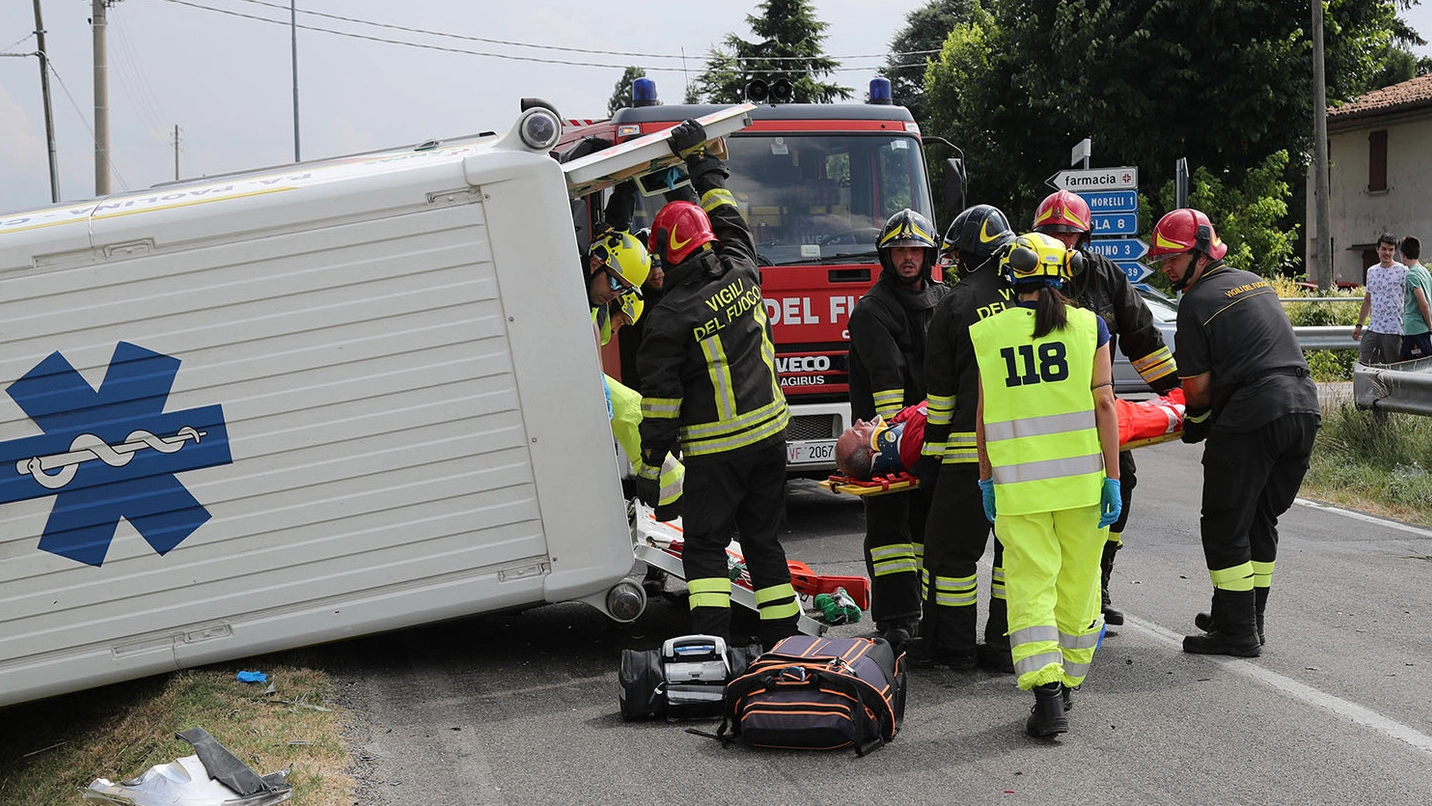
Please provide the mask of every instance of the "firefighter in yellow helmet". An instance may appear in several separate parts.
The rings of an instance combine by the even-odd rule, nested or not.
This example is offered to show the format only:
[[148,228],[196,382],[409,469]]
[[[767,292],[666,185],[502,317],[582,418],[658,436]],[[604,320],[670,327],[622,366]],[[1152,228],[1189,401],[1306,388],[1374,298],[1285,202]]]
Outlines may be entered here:
[[1095,313],[1073,306],[1061,291],[1072,275],[1077,253],[1050,236],[1033,233],[1016,237],[999,261],[1002,273],[1015,290],[1019,304],[969,327],[980,376],[976,437],[983,503],[1004,551],[1010,645],[1019,687],[1037,694],[1025,732],[1042,739],[1066,732],[1069,692],[1083,682],[1104,627],[1100,609],[1098,561],[1107,528],[1120,512],[1117,414],[1114,401],[1108,327]]
[[[645,307],[641,286],[648,278],[651,262],[648,252],[639,239],[622,230],[610,230],[595,240],[589,249],[589,298],[603,300],[592,309],[592,319],[599,343],[605,346],[623,327],[639,322]],[[603,374],[612,432],[638,478],[637,484],[655,488],[655,492],[648,491],[655,504],[654,517],[667,522],[680,516],[685,467],[668,452],[657,469],[656,477],[649,481],[639,479],[643,465],[640,451],[641,395],[610,376]]]

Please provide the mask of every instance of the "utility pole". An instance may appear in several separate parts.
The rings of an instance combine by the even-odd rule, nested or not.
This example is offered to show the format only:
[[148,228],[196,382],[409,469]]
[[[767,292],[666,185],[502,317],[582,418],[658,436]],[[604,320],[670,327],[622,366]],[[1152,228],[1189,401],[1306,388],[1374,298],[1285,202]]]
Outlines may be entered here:
[[107,72],[106,13],[107,6],[116,0],[92,0],[92,23],[94,74],[95,193],[97,197],[109,195],[111,167],[109,156],[109,118]]
[[1327,111],[1324,54],[1322,0],[1312,0],[1312,21],[1314,93],[1313,104],[1315,151],[1314,163],[1315,179],[1314,183],[1318,270],[1318,286],[1321,293],[1328,293],[1333,286],[1335,273],[1330,226],[1330,185],[1327,134]]
[[49,68],[45,40],[45,30],[43,25],[40,0],[33,0],[33,5],[38,49],[37,54],[40,63],[41,83],[46,131],[52,203],[59,203],[59,188],[57,166],[57,155],[55,141],[50,89],[48,77]]
[[174,178],[177,182],[180,178],[179,149],[180,139],[180,131],[177,122],[174,126],[173,140],[174,152]]
[[296,0],[291,0],[290,4],[291,16],[291,41],[292,63],[293,95],[294,158],[294,162],[301,162],[299,128],[299,100],[298,77],[298,64],[296,30]]

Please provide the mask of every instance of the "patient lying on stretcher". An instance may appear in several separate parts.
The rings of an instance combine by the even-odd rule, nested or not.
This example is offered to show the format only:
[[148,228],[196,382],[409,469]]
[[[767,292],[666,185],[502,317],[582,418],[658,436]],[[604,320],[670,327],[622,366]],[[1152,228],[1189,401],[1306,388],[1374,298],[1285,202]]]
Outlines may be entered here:
[[[926,422],[926,405],[923,401],[902,410],[887,422],[878,417],[872,422],[857,420],[854,425],[846,429],[836,443],[835,458],[839,474],[849,480],[862,482],[877,477],[913,472],[920,457]],[[1140,447],[1168,440],[1180,435],[1184,410],[1183,391],[1176,388],[1164,396],[1140,401],[1116,399],[1121,450]]]

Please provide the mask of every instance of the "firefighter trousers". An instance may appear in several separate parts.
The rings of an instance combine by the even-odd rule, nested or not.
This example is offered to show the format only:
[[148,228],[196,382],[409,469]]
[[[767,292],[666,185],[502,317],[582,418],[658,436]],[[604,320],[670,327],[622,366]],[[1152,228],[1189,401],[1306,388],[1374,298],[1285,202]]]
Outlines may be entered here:
[[1320,419],[1316,413],[1287,414],[1251,432],[1225,433],[1215,430],[1208,438],[1203,456],[1204,480],[1200,529],[1207,564],[1216,587],[1231,590],[1269,588],[1277,552],[1277,519],[1292,506],[1307,469]]
[[920,570],[926,518],[929,509],[930,493],[918,488],[914,491],[863,497],[866,528],[864,547],[867,569],[872,584],[870,616],[878,630],[919,622],[921,614]]
[[1107,531],[1098,527],[1099,505],[1072,509],[1019,515],[997,514],[995,531],[1005,546],[1005,566],[1008,595],[1009,637],[1019,687],[1024,690],[1058,681],[1071,688],[1080,685],[1086,676],[1103,627],[1100,611],[1099,559]]
[[786,451],[783,432],[777,439],[727,453],[690,458],[686,464],[683,565],[688,583],[693,631],[730,639],[730,584],[726,548],[734,536],[738,536],[760,615],[760,640],[766,647],[796,632],[800,608],[791,580],[785,554],[777,538],[784,502]]
[[[934,489],[925,531],[924,566],[922,570],[922,593],[925,607],[920,635],[935,656],[964,655],[974,652],[977,641],[977,564],[989,543],[991,528],[985,516],[978,481],[978,465],[974,463],[949,463],[942,466]],[[985,630],[985,642],[1001,645],[1006,642],[1006,594],[1003,544],[996,538],[990,586],[990,609]]]

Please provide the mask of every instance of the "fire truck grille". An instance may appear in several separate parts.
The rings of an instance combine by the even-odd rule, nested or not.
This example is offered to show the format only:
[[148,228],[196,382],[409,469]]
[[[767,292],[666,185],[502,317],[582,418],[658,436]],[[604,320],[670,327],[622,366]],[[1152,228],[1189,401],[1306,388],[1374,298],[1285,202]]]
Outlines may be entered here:
[[839,437],[839,417],[834,414],[821,414],[819,415],[799,415],[791,417],[788,427],[787,436],[787,441],[797,441],[831,439]]

